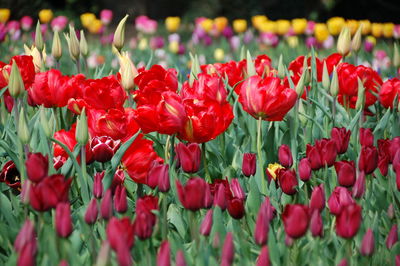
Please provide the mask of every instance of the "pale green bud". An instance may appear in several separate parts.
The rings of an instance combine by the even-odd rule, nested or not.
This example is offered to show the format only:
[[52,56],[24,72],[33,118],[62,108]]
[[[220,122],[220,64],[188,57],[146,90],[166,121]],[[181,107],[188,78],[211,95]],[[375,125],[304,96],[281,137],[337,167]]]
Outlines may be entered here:
[[346,56],[350,51],[351,41],[351,34],[348,28],[347,27],[343,27],[338,38],[337,45],[337,50],[342,56]]
[[85,36],[83,29],[82,31],[81,29],[80,34],[80,51],[83,57],[87,57],[88,53],[88,46]]
[[332,74],[332,78],[330,86],[330,94],[335,97],[338,95],[339,88],[338,77],[336,67],[334,67],[334,70]]
[[13,58],[12,63],[11,72],[9,77],[8,88],[10,94],[13,98],[17,98],[21,95],[22,95],[25,90],[24,84],[18,67],[14,59]]
[[279,58],[278,67],[278,77],[282,79],[285,77],[285,68],[283,62],[283,58],[282,53]]
[[126,15],[119,23],[115,31],[114,35],[113,46],[114,46],[118,49],[117,50],[121,51],[122,47],[124,46],[125,32],[125,26],[127,19],[129,16],[130,15]]
[[38,49],[38,50],[42,50],[44,46],[42,34],[40,24],[40,22],[38,21],[36,26],[35,37],[35,47],[39,48]]
[[358,79],[358,92],[356,105],[356,109],[358,109],[363,108],[363,107],[365,103],[365,88],[363,84],[363,83],[359,77]]
[[251,55],[249,51],[248,50],[246,54],[247,68],[247,75],[248,77],[253,76],[257,74],[255,68]]
[[84,145],[86,144],[89,138],[88,131],[87,118],[85,113],[85,109],[84,108],[81,114],[77,119],[76,134],[76,139],[79,144]]
[[324,61],[323,69],[322,82],[323,88],[327,91],[329,91],[330,87],[330,80],[329,73],[327,68],[326,61]]
[[25,109],[21,108],[19,116],[18,129],[18,136],[20,140],[23,144],[28,144],[30,138],[30,134],[28,126],[26,122],[24,110]]
[[354,36],[353,37],[352,41],[351,46],[352,51],[358,52],[361,47],[362,39],[362,23],[358,28]]
[[54,33],[52,47],[52,55],[57,61],[61,58],[62,54],[62,47],[61,42],[58,31],[55,31]]

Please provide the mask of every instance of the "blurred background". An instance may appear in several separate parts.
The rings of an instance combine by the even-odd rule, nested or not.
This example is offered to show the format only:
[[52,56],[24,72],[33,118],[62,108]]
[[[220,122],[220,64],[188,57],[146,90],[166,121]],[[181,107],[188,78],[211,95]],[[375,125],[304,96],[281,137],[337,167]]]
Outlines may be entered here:
[[75,17],[79,20],[79,15],[84,12],[91,12],[96,13],[105,8],[113,10],[116,17],[121,17],[127,13],[135,16],[144,14],[154,19],[163,19],[168,16],[178,16],[182,17],[184,21],[191,21],[195,18],[201,16],[210,17],[225,16],[230,19],[241,18],[249,18],[254,15],[261,14],[265,14],[271,19],[289,19],[301,17],[318,21],[326,21],[329,17],[340,16],[349,19],[367,19],[377,22],[387,22],[400,23],[400,0],[283,0],[268,0],[264,1],[254,0],[204,0],[200,1],[188,0],[87,0],[60,0],[56,1],[42,0],[0,0],[0,7],[5,8],[10,8],[12,11],[12,18],[19,18],[24,15],[37,16],[39,10],[46,8],[52,9],[56,15],[65,15],[71,18]]

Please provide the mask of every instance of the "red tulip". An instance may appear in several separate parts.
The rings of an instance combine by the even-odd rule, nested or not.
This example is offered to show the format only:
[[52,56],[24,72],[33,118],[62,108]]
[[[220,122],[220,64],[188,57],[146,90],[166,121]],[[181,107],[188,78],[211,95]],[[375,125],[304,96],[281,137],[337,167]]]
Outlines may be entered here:
[[203,220],[200,227],[200,233],[205,236],[209,236],[210,233],[212,228],[213,220],[213,210],[211,209],[207,211],[206,215]]
[[114,194],[114,208],[117,212],[122,213],[126,212],[127,210],[127,198],[125,186],[121,185],[117,187]]
[[298,184],[298,182],[295,171],[291,170],[281,169],[278,173],[277,178],[279,185],[284,193],[288,195],[293,195],[297,192],[296,188]]
[[293,159],[291,151],[288,145],[283,144],[279,147],[278,152],[278,156],[280,164],[286,168],[290,168],[291,167],[293,163]]
[[389,167],[390,160],[388,155],[386,155],[380,156],[379,154],[378,159],[378,167],[380,171],[383,176],[387,176]]
[[151,212],[154,210],[158,210],[158,198],[151,196],[145,196],[137,200],[136,209],[136,217],[134,223],[134,227],[135,233],[141,240],[151,237],[153,232],[153,228],[156,223],[156,216]]
[[353,197],[357,199],[362,197],[364,194],[366,189],[365,180],[365,174],[362,172],[360,172],[358,176],[352,191]]
[[33,58],[32,56],[22,55],[17,55],[10,58],[9,64],[3,64],[1,61],[0,66],[0,73],[2,73],[0,76],[0,87],[1,89],[8,85],[8,78],[11,72],[11,68],[14,60],[17,65],[19,70],[26,90],[30,89],[35,78],[35,67],[33,62]]
[[101,217],[106,220],[110,219],[110,218],[112,215],[112,193],[110,189],[108,189],[105,194],[101,202],[100,209]]
[[336,234],[344,238],[350,238],[354,237],[356,233],[357,233],[361,223],[362,218],[361,213],[361,207],[355,203],[351,204],[343,207],[338,215],[337,214],[336,221]]
[[21,252],[23,250],[24,246],[29,245],[32,247],[36,250],[36,243],[37,243],[34,225],[28,218],[24,223],[17,236],[14,243],[14,248],[17,252]]
[[325,185],[321,184],[318,186],[314,187],[314,188],[311,195],[310,204],[310,209],[315,210],[319,210],[317,211],[322,212],[325,207],[325,195],[324,186]]
[[25,163],[28,178],[33,182],[37,183],[41,181],[43,178],[47,176],[48,172],[48,155],[44,156],[40,153],[29,153],[28,158]]
[[373,254],[374,253],[375,245],[375,241],[373,232],[371,228],[369,228],[365,234],[362,240],[361,245],[360,253],[364,256],[369,256]]
[[133,225],[128,217],[120,218],[122,219],[117,219],[116,217],[112,217],[107,225],[106,231],[108,240],[112,249],[117,251],[121,248],[126,248],[129,250],[131,249],[134,243],[134,229]]
[[224,85],[222,78],[218,76],[203,73],[199,73],[191,86],[188,81],[184,82],[180,93],[183,99],[192,99],[207,100],[211,100],[216,101],[221,104],[226,103],[227,91]]
[[23,247],[19,254],[17,262],[17,266],[32,266],[36,265],[35,259],[36,251],[36,244],[29,243]]
[[214,195],[214,205],[219,207],[221,210],[225,210],[227,206],[227,200],[225,194],[225,186],[222,184],[217,184],[216,189],[216,191]]
[[85,214],[84,218],[86,223],[90,225],[94,224],[96,222],[98,215],[98,209],[97,200],[93,198],[90,202],[85,213]]
[[346,258],[343,258],[339,263],[337,266],[348,266],[348,263]]
[[390,249],[397,243],[398,239],[398,229],[397,224],[394,224],[391,229],[386,240],[386,245],[388,249]]
[[395,260],[395,266],[400,266],[400,255],[396,255]]
[[308,181],[311,177],[311,175],[312,171],[310,161],[306,158],[304,158],[300,160],[298,168],[299,175],[300,179],[304,182]]
[[232,218],[236,219],[240,219],[244,216],[245,212],[244,204],[244,200],[237,198],[233,198],[228,200],[227,207],[228,212]]
[[175,148],[176,153],[179,164],[184,172],[189,173],[194,173],[198,171],[200,167],[201,159],[201,150],[199,145],[195,143],[191,143],[187,145],[186,145],[182,143],[178,143],[178,144]]
[[353,203],[354,203],[354,201],[350,193],[346,188],[342,187],[335,187],[335,189],[333,190],[331,195],[328,200],[328,204],[330,211],[332,214],[337,215],[341,212],[342,208]]
[[110,161],[113,156],[120,146],[121,140],[115,141],[110,137],[106,136],[101,136],[103,137],[94,137],[90,142],[90,147],[92,151],[94,161],[95,160],[103,163],[109,161]]
[[155,161],[153,163],[148,175],[147,180],[147,185],[153,189],[158,186],[159,191],[164,192],[165,192],[169,191],[170,187],[169,169],[169,165],[165,164],[161,164]]
[[53,175],[43,179],[40,183],[36,184],[32,184],[30,191],[30,203],[33,209],[37,211],[46,211],[57,206],[58,203],[68,201],[68,194],[70,186],[72,179],[65,179],[63,175]]
[[61,202],[57,204],[56,210],[56,214],[55,218],[56,230],[59,236],[65,238],[66,238],[71,234],[73,229],[72,226],[72,221],[70,208],[70,204]]
[[295,205],[287,204],[284,209],[282,215],[282,219],[284,224],[284,228],[287,235],[292,238],[298,238],[304,235],[308,228],[309,222],[308,207],[304,205],[297,204]]
[[116,188],[120,185],[123,185],[125,180],[125,175],[124,170],[120,169],[117,169],[115,173],[113,178],[111,186],[111,190],[114,192]]
[[105,171],[99,173],[95,173],[94,177],[93,188],[93,194],[95,198],[100,199],[103,195],[103,185],[102,181],[104,177]]
[[336,128],[332,128],[331,133],[331,139],[335,142],[337,151],[338,154],[342,154],[346,152],[347,151],[350,138],[351,132],[350,130],[346,130],[346,128],[338,128],[334,127]]
[[294,105],[297,99],[297,95],[295,91],[281,84],[281,79],[274,77],[265,77],[264,79],[258,76],[252,76],[239,85],[240,91],[239,100],[244,110],[252,116],[257,119],[260,117],[264,120],[273,121],[281,121]]
[[234,258],[235,249],[233,240],[233,236],[231,232],[228,232],[225,239],[222,251],[221,258],[221,266],[227,266],[232,265]]
[[344,161],[339,161],[334,163],[335,168],[338,179],[338,182],[340,186],[349,187],[353,186],[356,180],[356,171],[354,161],[348,161],[342,160]]
[[209,199],[211,198],[211,194],[209,186],[204,180],[198,177],[189,179],[184,187],[181,184],[179,180],[176,180],[177,191],[179,199],[184,207],[192,211],[196,211],[201,208],[205,208],[209,207]]
[[268,239],[269,226],[270,220],[268,216],[267,209],[267,207],[264,203],[259,210],[255,226],[254,237],[256,244],[261,245],[261,246],[266,244]]
[[168,240],[165,240],[162,242],[157,255],[157,261],[156,265],[159,266],[169,266],[171,265],[170,252],[170,246]]
[[306,151],[306,155],[311,164],[312,171],[313,170],[317,170],[326,165],[329,167],[333,165],[335,161],[337,154],[336,145],[334,140],[330,139],[322,139],[316,141],[314,146],[307,144]]
[[251,177],[249,176],[255,175],[256,171],[256,154],[254,153],[245,153],[243,154],[242,169],[242,173],[247,177]]
[[187,266],[184,255],[182,251],[183,250],[178,250],[176,254],[176,256],[175,260],[176,266]]
[[3,182],[10,187],[19,190],[21,189],[21,185],[20,174],[13,161],[9,161],[4,164],[4,165],[1,171],[0,176],[0,182]]
[[235,197],[241,200],[244,200],[246,196],[237,178],[232,178],[231,181],[230,185],[230,189],[232,193],[233,197]]
[[396,100],[400,101],[400,80],[397,78],[393,78],[383,83],[379,91],[379,99],[381,104],[386,108],[393,108],[394,98],[395,100],[396,94],[399,98]]
[[374,136],[371,129],[369,128],[360,128],[359,131],[359,138],[360,144],[364,147],[369,147],[374,145]]
[[366,174],[370,174],[377,168],[378,164],[378,152],[375,146],[368,147],[365,146],[361,148],[360,156],[358,166],[359,170],[364,172]]
[[323,229],[323,224],[322,217],[319,211],[315,209],[315,210],[312,211],[312,213],[310,221],[310,229],[313,237],[318,237],[316,236],[322,237],[324,232]]
[[256,262],[256,266],[271,266],[270,259],[268,248],[267,246],[263,246],[261,250]]

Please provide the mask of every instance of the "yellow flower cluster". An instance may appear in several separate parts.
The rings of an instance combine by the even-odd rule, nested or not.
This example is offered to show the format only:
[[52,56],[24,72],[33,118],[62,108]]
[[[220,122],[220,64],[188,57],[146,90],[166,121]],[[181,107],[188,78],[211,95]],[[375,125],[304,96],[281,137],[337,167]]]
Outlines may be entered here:
[[95,14],[87,12],[88,13],[85,13],[81,14],[80,19],[82,24],[84,28],[88,29],[90,33],[96,34],[100,32],[103,26],[103,24],[101,20],[97,18]]

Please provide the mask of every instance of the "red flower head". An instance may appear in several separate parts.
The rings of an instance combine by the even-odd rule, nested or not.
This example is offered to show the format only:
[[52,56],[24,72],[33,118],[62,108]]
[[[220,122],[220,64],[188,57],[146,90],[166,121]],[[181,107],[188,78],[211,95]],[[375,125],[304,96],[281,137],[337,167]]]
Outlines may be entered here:
[[321,184],[318,186],[314,187],[314,188],[311,195],[309,207],[313,210],[317,210],[320,212],[322,212],[325,207],[325,193],[324,186],[325,185]]
[[117,109],[111,109],[107,111],[95,109],[87,109],[88,119],[88,127],[91,137],[95,137],[106,136],[110,137],[116,140],[124,138],[127,132],[126,116],[123,110]]
[[362,210],[360,206],[355,203],[351,204],[343,207],[338,215],[337,214],[336,221],[336,233],[340,236],[344,238],[351,238],[355,236],[356,235],[361,224],[362,217],[361,214]]
[[362,65],[356,66],[347,63],[343,63],[338,66],[337,72],[339,80],[339,91],[338,100],[342,105],[346,105],[354,109],[357,101],[358,89],[358,77],[362,81],[365,88],[365,108],[375,103],[377,99],[373,93],[377,94],[379,88],[382,84],[382,81],[380,77],[377,72],[370,68],[366,67]]
[[121,141],[117,140],[118,141],[114,141],[111,137],[106,136],[102,136],[100,137],[94,137],[90,142],[90,147],[93,155],[93,159],[99,162],[105,162],[110,161],[113,156],[120,146]]
[[312,170],[317,170],[326,165],[329,167],[333,165],[337,156],[337,153],[335,141],[331,139],[320,139],[322,140],[317,140],[316,139],[314,147],[307,143],[306,151],[306,155],[308,159],[310,162]]
[[291,204],[287,204],[284,209],[282,215],[282,219],[284,224],[284,228],[287,235],[292,238],[298,238],[304,235],[308,229],[309,221],[309,213],[308,215],[309,210],[307,206],[298,204],[293,205]]
[[131,249],[134,243],[134,227],[129,218],[125,217],[120,219],[115,218],[117,217],[112,217],[109,222],[106,230],[107,234],[107,238],[109,242],[112,249],[118,252],[118,250],[122,248],[126,248]]
[[187,145],[186,145],[182,143],[178,143],[175,148],[176,155],[178,160],[178,163],[181,167],[184,172],[189,173],[195,173],[199,170],[201,161],[201,151],[200,146],[196,143],[191,143]]
[[69,202],[61,202],[57,204],[56,209],[55,223],[56,227],[56,231],[59,236],[65,238],[69,236],[72,233],[73,229],[72,224],[72,220],[70,206]]
[[244,79],[244,70],[246,66],[246,60],[239,61],[241,62],[231,61],[223,64],[221,63],[216,63],[212,65],[211,64],[207,65],[202,65],[201,68],[202,72],[211,75],[216,75],[223,78],[227,78],[228,82],[228,83],[231,87],[235,87],[235,93],[239,93],[238,89],[236,89],[240,86],[236,86]]
[[20,174],[13,161],[7,161],[9,162],[5,163],[1,171],[0,176],[0,182],[3,182],[10,187],[19,190],[21,190],[21,183]]
[[338,128],[334,127],[336,128],[332,128],[331,133],[331,139],[335,142],[337,151],[338,154],[342,154],[346,152],[347,151],[350,138],[351,132],[350,130],[346,130],[346,128]]
[[274,70],[271,63],[272,63],[271,58],[266,55],[258,55],[254,61],[255,70],[260,77],[270,76],[270,72],[271,74]]
[[242,168],[242,172],[246,177],[250,177],[251,175],[255,175],[256,171],[256,154],[254,153],[244,153],[243,155]]
[[288,195],[293,195],[297,192],[296,188],[298,184],[298,180],[297,179],[295,170],[281,169],[277,171],[277,178],[279,185],[284,193]]
[[137,200],[136,211],[136,217],[134,222],[134,226],[135,234],[141,239],[145,239],[151,237],[156,221],[156,216],[151,212],[154,210],[158,210],[158,198],[151,196],[145,196]]
[[290,168],[291,167],[293,163],[293,159],[291,151],[289,146],[283,144],[279,147],[278,152],[278,156],[280,164],[286,168]]
[[348,161],[342,160],[344,161],[339,161],[334,164],[337,175],[339,186],[349,187],[353,186],[356,180],[356,172],[355,165],[354,161]]
[[378,152],[376,148],[377,147],[372,146],[370,147],[362,147],[361,149],[359,161],[358,166],[359,170],[364,172],[366,174],[370,174],[377,168],[378,164]]
[[202,208],[207,208],[211,206],[212,201],[210,189],[209,185],[202,178],[196,177],[194,178],[190,178],[187,182],[183,187],[179,180],[176,181],[177,190],[179,199],[184,207],[192,211],[196,211]]
[[264,120],[271,121],[281,121],[289,110],[293,107],[297,99],[297,95],[295,91],[281,84],[281,79],[274,77],[267,77],[263,79],[258,76],[252,76],[245,80],[240,86],[239,102],[241,103],[244,110],[252,116],[257,119],[260,117]]
[[338,215],[344,207],[353,203],[354,203],[354,201],[350,193],[346,188],[342,187],[335,187],[335,188],[332,193],[328,200],[328,205],[331,213],[335,215]]
[[10,59],[10,63],[9,64],[5,64],[1,62],[0,63],[0,89],[3,88],[8,85],[9,80],[9,76],[11,72],[11,66],[14,59],[18,67],[26,90],[30,89],[35,78],[35,68],[33,62],[33,56],[19,55],[18,56],[14,56]]
[[384,82],[379,92],[379,99],[381,104],[386,108],[394,108],[393,105],[396,94],[398,97],[398,105],[400,102],[400,79],[396,78],[393,78]]
[[142,134],[139,134],[129,148],[127,150],[122,158],[122,162],[128,174],[134,181],[138,183],[145,184],[147,180],[147,176],[149,172],[152,162],[156,160],[162,162],[162,160],[153,149],[153,142],[150,140],[144,139]]
[[188,99],[209,100],[216,101],[221,104],[226,103],[227,91],[225,87],[222,79],[218,76],[214,76],[202,73],[200,73],[194,81],[192,87],[187,80],[183,85],[180,93],[183,99]]

